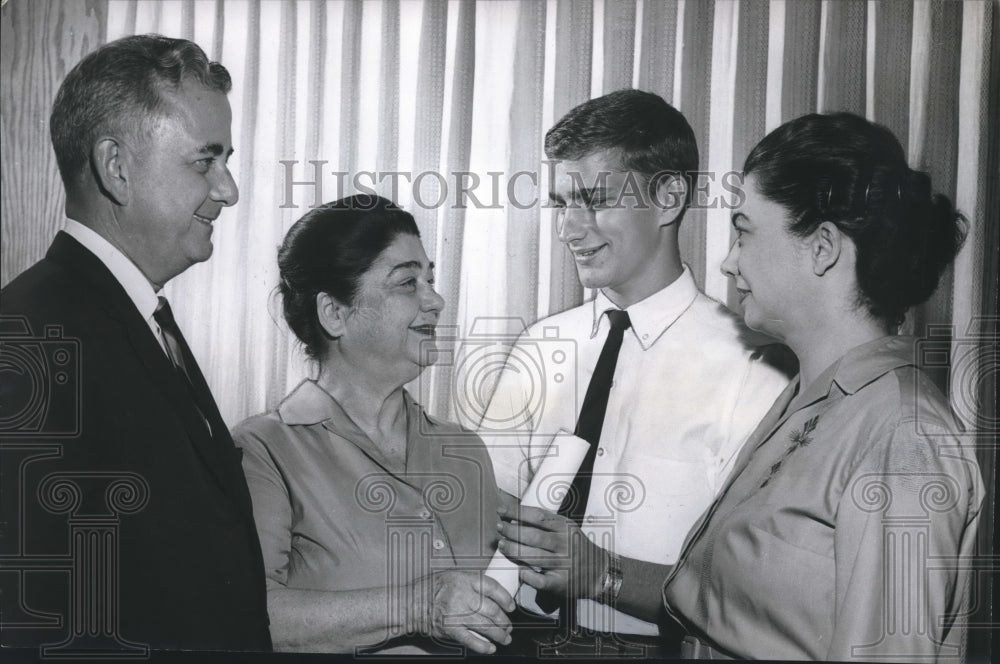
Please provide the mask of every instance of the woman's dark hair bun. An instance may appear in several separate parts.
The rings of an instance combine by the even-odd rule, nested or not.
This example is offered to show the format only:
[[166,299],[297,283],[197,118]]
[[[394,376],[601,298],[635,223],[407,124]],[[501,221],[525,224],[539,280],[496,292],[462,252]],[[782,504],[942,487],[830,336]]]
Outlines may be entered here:
[[766,136],[749,154],[744,167],[763,195],[788,209],[791,217],[790,232],[807,237],[825,220],[833,223],[852,239],[857,249],[857,274],[859,303],[875,317],[894,326],[901,324],[908,309],[927,300],[936,288],[944,271],[957,255],[966,235],[967,225],[947,196],[933,193],[929,175],[909,168],[901,145],[889,130],[852,113],[810,114],[785,123]]

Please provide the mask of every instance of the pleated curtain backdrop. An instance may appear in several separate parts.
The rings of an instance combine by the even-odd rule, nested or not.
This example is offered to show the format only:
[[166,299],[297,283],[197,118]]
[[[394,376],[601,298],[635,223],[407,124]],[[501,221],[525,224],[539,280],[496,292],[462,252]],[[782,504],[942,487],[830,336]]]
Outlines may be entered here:
[[[447,305],[441,321],[457,335],[516,332],[516,318],[527,323],[582,302],[585,297],[568,254],[555,239],[552,212],[545,206],[549,175],[542,148],[544,131],[569,108],[591,97],[628,86],[653,91],[686,113],[699,141],[706,204],[690,211],[681,228],[682,255],[706,293],[736,307],[730,284],[718,268],[731,242],[727,193],[719,187],[724,173],[739,168],[748,151],[766,132],[788,119],[817,110],[850,110],[887,125],[900,137],[913,166],[931,172],[934,182],[972,220],[970,239],[955,266],[931,301],[910,316],[903,331],[924,335],[930,325],[952,325],[960,337],[982,316],[996,277],[988,274],[986,123],[994,4],[987,2],[874,1],[550,0],[493,1],[435,0],[185,0],[147,1],[109,0],[107,40],[144,31],[191,38],[224,63],[233,75],[234,174],[241,187],[241,200],[216,226],[216,254],[169,284],[169,293],[229,423],[271,407],[309,371],[281,319],[275,254],[284,232],[309,206],[370,188],[413,211]],[[444,362],[426,372],[419,394],[430,411],[453,419],[451,366]]]

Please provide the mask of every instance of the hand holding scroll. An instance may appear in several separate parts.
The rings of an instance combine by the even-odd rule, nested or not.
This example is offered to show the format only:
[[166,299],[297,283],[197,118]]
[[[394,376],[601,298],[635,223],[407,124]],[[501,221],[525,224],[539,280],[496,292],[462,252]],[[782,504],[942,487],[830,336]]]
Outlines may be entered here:
[[498,529],[501,536],[499,550],[509,559],[534,568],[524,567],[520,568],[520,580],[537,589],[579,598],[594,598],[600,592],[608,566],[610,554],[593,543],[573,520],[540,508],[523,506],[516,510],[502,503],[498,510],[501,520]]
[[510,642],[511,624],[505,612],[514,610],[514,601],[501,585],[491,578],[467,571],[450,570],[425,576],[414,582],[409,617],[409,630],[435,638],[457,642],[480,654],[490,654],[496,651],[493,643],[506,644]]

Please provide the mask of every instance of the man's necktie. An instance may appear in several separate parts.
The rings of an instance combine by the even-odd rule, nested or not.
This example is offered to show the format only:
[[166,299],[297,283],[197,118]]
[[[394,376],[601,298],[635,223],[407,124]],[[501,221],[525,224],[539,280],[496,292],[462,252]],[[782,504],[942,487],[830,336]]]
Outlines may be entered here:
[[158,305],[154,312],[153,316],[160,328],[168,356],[186,386],[199,413],[211,432],[211,426],[205,414],[205,410],[200,400],[193,376],[195,360],[188,347],[173,316],[169,303],[165,297],[158,296]]
[[628,312],[613,309],[605,312],[608,316],[611,328],[601,352],[582,405],[575,433],[579,437],[591,444],[588,451],[559,509],[559,513],[581,524],[587,505],[595,461],[602,431],[611,386],[619,353],[623,340],[624,333],[631,325]]

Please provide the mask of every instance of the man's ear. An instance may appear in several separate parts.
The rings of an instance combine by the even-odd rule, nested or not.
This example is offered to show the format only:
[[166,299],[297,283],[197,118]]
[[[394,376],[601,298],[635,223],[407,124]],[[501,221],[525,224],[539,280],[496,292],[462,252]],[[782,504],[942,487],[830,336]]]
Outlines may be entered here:
[[809,247],[813,270],[815,276],[822,276],[829,270],[837,264],[844,249],[845,238],[837,226],[831,222],[826,221],[821,223],[811,235],[809,239]]
[[688,188],[688,181],[679,173],[659,176],[656,186],[653,203],[660,211],[660,227],[667,226],[676,222],[683,212]]
[[90,154],[91,167],[95,179],[101,191],[119,205],[127,205],[130,199],[130,184],[127,159],[124,148],[117,139],[110,137],[103,137],[94,144]]
[[332,338],[339,338],[345,333],[346,319],[352,309],[345,305],[328,293],[321,292],[316,295],[316,303],[317,315],[319,323],[326,333]]

